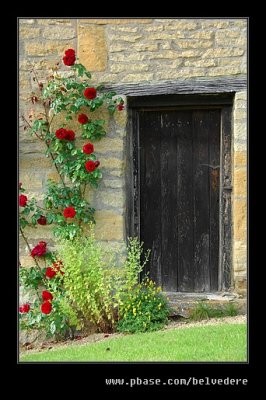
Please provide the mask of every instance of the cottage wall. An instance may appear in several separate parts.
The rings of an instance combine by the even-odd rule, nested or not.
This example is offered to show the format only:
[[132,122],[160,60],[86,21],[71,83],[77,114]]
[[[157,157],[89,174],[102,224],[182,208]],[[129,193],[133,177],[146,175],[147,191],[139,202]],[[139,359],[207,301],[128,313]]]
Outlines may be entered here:
[[[79,19],[19,19],[19,88],[20,114],[34,113],[30,97],[35,88],[30,71],[33,65],[41,81],[46,78],[48,69],[61,60],[64,50],[71,48],[76,49],[79,59],[92,73],[92,84],[101,83],[111,84],[159,82],[173,80],[188,80],[192,78],[205,78],[214,81],[221,77],[245,78],[247,73],[247,19],[241,19]],[[120,248],[126,237],[125,226],[125,138],[127,134],[127,108],[111,118],[104,111],[99,115],[106,120],[107,136],[95,145],[95,152],[100,158],[103,175],[99,190],[88,190],[87,195],[96,210],[96,233],[98,240],[104,241],[114,248]],[[232,146],[233,158],[233,190],[232,194],[233,206],[233,270],[235,291],[241,294],[245,293],[246,287],[247,198],[246,187],[247,165],[247,94],[243,89],[235,94],[233,117],[233,142]],[[48,158],[45,158],[41,144],[24,132],[22,119],[20,122],[20,180],[30,196],[33,195],[41,201],[47,178],[58,179]],[[40,240],[46,240],[52,247],[53,237],[49,226],[39,226],[37,230],[30,229],[28,233],[30,244],[34,245]],[[21,263],[29,266],[32,261],[22,240],[21,242]],[[68,67],[62,67],[67,71]]]

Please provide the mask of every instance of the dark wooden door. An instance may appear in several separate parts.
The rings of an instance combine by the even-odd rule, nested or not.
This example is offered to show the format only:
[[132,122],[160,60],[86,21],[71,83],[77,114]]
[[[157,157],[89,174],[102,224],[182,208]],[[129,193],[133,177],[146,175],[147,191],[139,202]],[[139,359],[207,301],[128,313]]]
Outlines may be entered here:
[[165,109],[155,110],[149,109],[138,112],[139,145],[139,159],[140,239],[144,242],[145,248],[151,249],[150,263],[146,266],[151,278],[155,280],[165,291],[198,292],[218,291],[219,239],[219,205],[220,149],[221,109],[216,109]]

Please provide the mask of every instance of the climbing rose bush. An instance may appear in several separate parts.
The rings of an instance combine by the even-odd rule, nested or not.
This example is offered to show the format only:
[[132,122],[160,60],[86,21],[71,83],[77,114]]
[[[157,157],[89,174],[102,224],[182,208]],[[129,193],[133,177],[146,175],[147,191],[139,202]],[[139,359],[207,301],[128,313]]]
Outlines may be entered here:
[[[50,158],[52,167],[57,174],[58,180],[47,180],[43,202],[38,201],[27,192],[20,181],[19,188],[19,198],[20,232],[34,263],[33,267],[27,268],[20,264],[20,282],[31,294],[35,290],[35,296],[28,302],[19,306],[21,329],[45,329],[48,335],[62,336],[67,335],[73,336],[73,328],[81,326],[78,315],[75,309],[75,301],[69,297],[64,284],[65,271],[63,263],[58,257],[56,251],[49,251],[49,244],[44,241],[40,241],[31,245],[27,237],[28,228],[33,228],[51,226],[55,236],[60,241],[72,241],[78,236],[84,234],[84,227],[89,223],[95,223],[94,216],[95,209],[91,207],[86,197],[86,192],[92,188],[97,188],[102,175],[97,155],[97,141],[106,135],[104,120],[95,118],[93,113],[102,107],[107,108],[111,114],[120,110],[124,100],[113,92],[102,92],[100,87],[92,85],[90,72],[77,60],[75,49],[66,49],[62,58],[62,64],[67,68],[69,73],[67,77],[61,72],[59,62],[54,67],[46,82],[40,80],[32,68],[33,81],[36,85],[36,93],[32,93],[30,100],[33,106],[42,107],[43,111],[39,113],[31,111],[29,115],[23,115],[24,129],[37,140],[46,157]],[[55,119],[60,113],[65,120],[60,119],[60,125],[56,126]],[[72,129],[71,122],[78,122],[78,128]]]

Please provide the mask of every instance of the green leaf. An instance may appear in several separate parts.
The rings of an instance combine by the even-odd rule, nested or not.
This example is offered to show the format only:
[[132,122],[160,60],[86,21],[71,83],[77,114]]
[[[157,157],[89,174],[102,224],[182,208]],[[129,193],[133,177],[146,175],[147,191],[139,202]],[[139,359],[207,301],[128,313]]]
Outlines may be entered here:
[[56,326],[54,321],[52,321],[50,325],[50,331],[53,335],[54,334],[56,330]]
[[116,97],[117,93],[113,91],[114,92],[109,92],[105,94],[105,97],[108,99],[112,99],[115,95]]
[[72,105],[70,108],[71,111],[75,113],[79,110],[78,109],[75,105]]
[[74,146],[73,143],[69,142],[67,142],[67,148],[70,150],[72,150]]
[[56,219],[58,224],[59,223],[65,222],[65,220],[64,216],[57,214]]

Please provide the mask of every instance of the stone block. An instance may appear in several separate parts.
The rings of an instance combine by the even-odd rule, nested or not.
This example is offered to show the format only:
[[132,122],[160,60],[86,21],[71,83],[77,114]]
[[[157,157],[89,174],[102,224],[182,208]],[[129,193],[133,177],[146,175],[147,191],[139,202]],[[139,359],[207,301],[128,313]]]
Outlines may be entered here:
[[193,30],[197,28],[197,24],[196,20],[186,19],[188,20],[182,19],[174,19],[170,20],[166,19],[158,19],[160,20],[155,19],[155,22],[159,22],[164,25],[165,29],[168,30],[172,30],[189,31]]
[[27,26],[21,26],[19,30],[19,40],[30,39],[34,38],[38,38],[40,35],[40,28],[32,27],[29,25],[30,26],[25,25]]
[[247,194],[247,172],[245,167],[236,167],[234,171],[234,196],[242,196],[240,195],[246,196]]
[[155,25],[148,25],[143,27],[144,32],[162,32],[164,28],[163,24],[157,24]]
[[38,241],[43,240],[47,242],[49,240],[53,240],[54,238],[54,236],[52,232],[52,225],[48,225],[44,226],[37,225],[36,228],[30,228],[26,227],[24,231],[25,231],[25,235],[28,239],[30,242],[34,242],[34,246],[35,246],[35,242]]
[[237,102],[239,100],[247,100],[247,91],[240,91],[242,92],[237,92],[235,96],[235,102]]
[[228,20],[210,19],[201,19],[200,21],[199,19],[200,24],[203,29],[207,28],[208,29],[210,28],[219,29],[227,28],[231,25],[230,24]]
[[137,43],[133,46],[135,50],[140,51],[157,51],[158,47],[158,45],[157,43],[149,42],[147,43]]
[[236,271],[238,273],[241,271],[246,271],[247,263],[247,245],[246,241],[234,241],[233,249],[234,271]]
[[212,41],[198,40],[185,40],[187,41],[179,40],[174,40],[174,42],[179,48],[184,49],[197,48],[195,49],[204,48],[208,48],[212,46],[213,45]]
[[240,67],[242,62],[242,58],[238,57],[240,58],[225,57],[218,60],[219,62],[219,66],[222,67],[226,67],[231,66],[229,67],[236,66]]
[[141,63],[142,64],[116,64],[112,63],[110,67],[110,71],[114,73],[128,72],[139,71],[147,71],[149,70],[149,66],[150,65]]
[[242,166],[246,166],[247,164],[247,154],[246,152],[242,152],[236,151],[234,154],[234,163],[235,167]]
[[114,158],[101,158],[101,168],[105,168],[109,170],[116,169],[123,169],[124,165],[124,161],[120,159]]
[[26,42],[25,45],[25,51],[28,56],[41,56],[58,55],[62,56],[63,55],[65,50],[69,48],[73,48],[74,46],[74,42],[72,41],[63,41],[65,42],[59,41],[44,42],[40,41],[35,41],[31,42]]
[[106,137],[102,139],[94,144],[95,152],[97,154],[107,154],[115,152],[116,153],[121,153],[123,150],[123,139],[121,138],[112,138]]
[[185,66],[194,67],[198,67],[203,68],[208,67],[212,67],[217,65],[217,61],[212,59],[199,60],[195,61],[196,60],[187,59],[189,60],[185,60],[184,63]]
[[[19,259],[22,267],[25,268],[35,267],[35,264],[33,259],[30,255],[20,255]],[[21,248],[25,247],[24,246],[23,240],[22,238],[20,245]],[[29,252],[27,248],[26,253],[26,254],[30,253]]]
[[186,34],[187,39],[188,38],[195,39],[202,39],[209,40],[213,38],[214,34],[213,30],[208,30],[210,31],[203,30],[205,31],[199,31],[195,32],[193,31]]
[[99,189],[93,193],[92,196],[91,200],[92,206],[96,207],[97,209],[106,210],[119,209],[123,209],[124,205],[124,194],[122,190],[118,190],[111,189],[107,190],[101,190]]
[[202,55],[203,58],[207,58],[224,57],[230,57],[241,56],[244,54],[245,50],[246,49],[238,48],[233,48],[227,47],[229,48],[221,48],[209,49],[205,51]]
[[153,73],[149,73],[137,74],[132,73],[132,74],[125,75],[124,77],[119,80],[122,82],[136,82],[147,81],[151,81],[153,78]]
[[[234,141],[237,140],[241,139],[242,140],[247,140],[247,123],[241,123],[238,122],[234,124]],[[236,149],[235,150],[236,152]]]
[[246,199],[242,199],[244,200],[235,200],[233,204],[233,224],[234,240],[246,240],[247,234],[247,203]]
[[[47,18],[37,18],[37,20],[38,24],[43,25],[62,25],[60,26],[68,25],[72,25],[72,21],[74,21],[70,19],[65,19]],[[74,19],[75,22],[77,20],[75,19]]]
[[239,120],[247,118],[247,113],[245,109],[240,109],[238,108],[234,110],[234,120]]
[[105,35],[104,27],[98,26],[92,26],[88,25],[84,26],[78,23],[78,53],[79,61],[90,71],[104,71],[107,66],[107,49]]
[[26,24],[31,25],[35,24],[35,19],[19,18],[19,22],[20,26],[22,24]]
[[111,211],[102,210],[100,211],[96,211],[95,216],[96,223],[95,230],[95,236],[97,240],[124,240],[124,220],[123,216],[115,213]]
[[23,186],[27,192],[28,191],[35,190],[39,190],[43,189],[44,181],[44,175],[41,171],[37,173],[36,171],[29,171],[25,172],[22,168],[19,172],[19,181],[22,182]]
[[34,171],[43,169],[48,168],[51,166],[51,162],[50,159],[49,159],[44,156],[40,158],[32,157],[25,157],[20,159],[20,170],[27,169],[31,169]]
[[[117,40],[127,42],[132,43],[136,42],[144,36],[141,34],[135,34],[128,35],[119,33],[121,34],[118,35],[114,34],[110,34],[108,35],[108,39],[111,41],[115,41]],[[127,47],[129,44],[127,43]]]
[[76,32],[74,28],[66,26],[57,25],[55,26],[49,26],[44,28],[43,32],[43,36],[45,39],[52,40],[72,39],[76,37]]
[[129,25],[129,26],[124,25],[122,26],[116,25],[114,26],[109,26],[108,28],[110,32],[115,32],[115,33],[119,32],[123,32],[134,33],[138,32],[139,28],[138,26],[133,26]]
[[237,293],[240,293],[241,290],[241,295],[243,291],[246,291],[247,287],[247,277],[244,275],[235,277],[235,289]]
[[86,19],[79,19],[78,22],[84,24],[89,24],[108,25],[113,25],[132,24],[144,24],[153,22],[153,19],[139,19],[133,18],[129,19],[123,18],[119,19],[115,19],[109,18],[111,19],[98,18],[96,19],[88,18]]
[[227,67],[220,67],[210,68],[206,71],[206,75],[211,76],[224,76],[237,75],[241,73],[241,71],[240,66],[229,66]]

